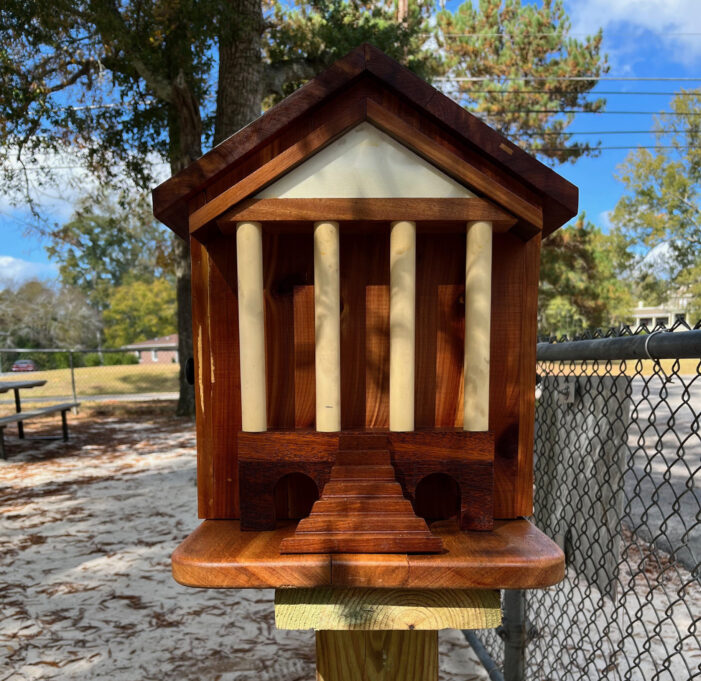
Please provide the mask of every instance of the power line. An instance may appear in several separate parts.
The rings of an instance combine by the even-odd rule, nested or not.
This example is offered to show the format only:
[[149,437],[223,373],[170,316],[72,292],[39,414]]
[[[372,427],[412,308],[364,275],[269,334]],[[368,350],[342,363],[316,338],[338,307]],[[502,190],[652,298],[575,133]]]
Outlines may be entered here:
[[[507,33],[485,33],[481,32],[465,33],[441,33],[442,37],[458,38],[463,37],[537,37],[559,36],[564,33],[564,37],[571,36],[591,36],[591,33],[583,32],[561,32],[552,31],[548,32],[526,32],[518,35]],[[701,37],[701,33],[697,32],[661,32],[649,31],[654,35],[661,37]],[[423,32],[422,37],[432,37],[433,34]]]
[[[592,151],[627,150],[673,150],[686,151],[698,148],[694,146],[675,146],[671,145],[653,146],[643,146],[622,145],[620,146],[614,146],[592,147]],[[573,150],[569,147],[542,147],[544,148],[531,147],[523,149],[530,153],[545,153],[566,152]]]
[[[653,134],[654,131],[646,130],[629,130],[607,131],[570,131],[564,130],[560,132],[552,132],[548,131],[528,133],[524,132],[518,134],[528,136],[554,135],[557,136],[565,134],[568,135],[606,135],[629,134]],[[684,134],[686,130],[668,130],[663,133],[666,134]]]
[[[598,95],[634,95],[638,96],[643,95],[676,96],[700,96],[701,92],[693,91],[629,91],[598,90],[596,91],[591,91],[587,94]],[[555,88],[550,90],[544,89],[516,90],[500,90],[496,89],[488,90],[470,90],[468,94],[556,94],[560,92],[569,94],[567,90],[559,90]]]
[[498,80],[503,81],[572,81],[576,82],[585,81],[616,81],[639,82],[696,82],[701,81],[701,77],[639,77],[617,76],[603,76],[592,75],[588,76],[563,76],[559,77],[549,76],[501,76],[497,77],[489,76],[474,76],[454,77],[448,76],[435,78],[436,81],[479,82]]
[[676,112],[642,111],[607,110],[595,111],[568,109],[526,109],[524,110],[513,110],[489,114],[485,112],[470,112],[474,115],[487,115],[496,116],[506,114],[566,114],[621,115],[659,115],[683,117],[690,117],[701,116],[701,112]]

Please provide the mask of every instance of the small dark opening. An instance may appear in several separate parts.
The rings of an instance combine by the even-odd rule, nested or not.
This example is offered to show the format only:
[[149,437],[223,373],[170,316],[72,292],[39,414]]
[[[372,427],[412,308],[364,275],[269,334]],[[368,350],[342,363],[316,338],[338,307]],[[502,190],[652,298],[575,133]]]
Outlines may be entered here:
[[449,475],[442,473],[434,473],[422,479],[417,486],[415,494],[415,513],[429,522],[457,517],[460,510],[460,489],[458,483]]
[[292,473],[282,477],[277,483],[274,489],[276,520],[300,519],[309,515],[312,505],[318,498],[318,490],[314,481],[308,476],[302,473]]

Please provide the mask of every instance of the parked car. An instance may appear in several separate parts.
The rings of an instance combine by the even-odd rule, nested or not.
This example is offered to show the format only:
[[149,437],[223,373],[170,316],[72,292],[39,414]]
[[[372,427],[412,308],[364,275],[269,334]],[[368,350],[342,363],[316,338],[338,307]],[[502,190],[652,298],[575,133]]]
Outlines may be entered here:
[[17,372],[36,371],[37,367],[34,361],[29,359],[21,359],[16,361],[15,361],[11,368],[11,372]]

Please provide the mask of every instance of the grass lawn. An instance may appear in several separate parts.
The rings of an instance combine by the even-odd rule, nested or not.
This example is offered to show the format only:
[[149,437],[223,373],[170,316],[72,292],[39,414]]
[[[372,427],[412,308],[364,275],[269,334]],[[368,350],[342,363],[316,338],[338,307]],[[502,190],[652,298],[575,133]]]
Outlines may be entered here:
[[[178,380],[179,364],[153,365],[130,365],[83,367],[75,369],[76,391],[79,399],[91,395],[114,394],[132,394],[174,392],[178,392]],[[70,368],[12,374],[3,376],[2,380],[44,380],[48,382],[43,386],[21,391],[22,402],[29,402],[34,398],[72,395],[71,376]],[[1,396],[13,398],[11,394]]]
[[[607,373],[608,365],[606,360],[599,360],[598,362],[588,361],[584,367],[580,361],[573,362],[567,361],[561,364],[564,368],[564,376],[571,372],[577,375],[603,375]],[[675,363],[679,363],[677,373],[681,376],[693,376],[699,373],[700,359],[683,359],[677,360],[665,359],[660,361],[661,368],[664,374],[668,375],[674,373]],[[639,374],[646,377],[656,373],[656,363],[651,360],[626,360],[624,374],[628,376]],[[622,360],[611,360],[610,367],[610,373],[615,376],[621,373]],[[542,371],[546,367],[553,366],[555,371],[559,374],[560,362],[540,362],[538,371]]]

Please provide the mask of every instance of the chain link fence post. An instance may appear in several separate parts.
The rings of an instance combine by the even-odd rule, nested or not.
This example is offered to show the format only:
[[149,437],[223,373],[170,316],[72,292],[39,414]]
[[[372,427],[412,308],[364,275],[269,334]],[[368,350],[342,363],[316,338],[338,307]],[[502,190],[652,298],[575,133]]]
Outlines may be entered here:
[[503,590],[503,622],[502,626],[504,641],[504,681],[525,681],[527,632],[525,594],[524,590]]
[[[71,377],[71,386],[72,390],[73,402],[77,402],[77,397],[75,377],[75,371],[73,355],[73,351],[70,349],[68,353],[69,357],[69,362]],[[73,413],[76,414],[77,412],[77,407],[73,407]]]

